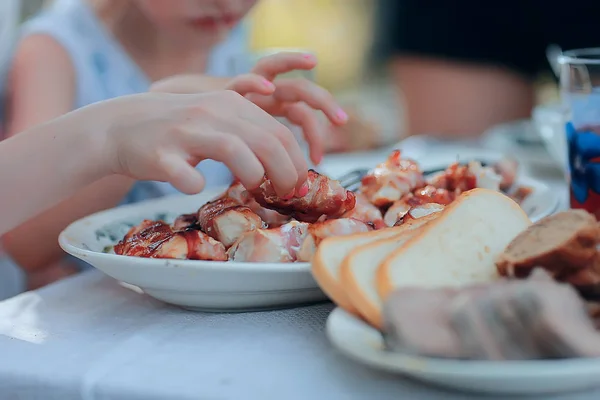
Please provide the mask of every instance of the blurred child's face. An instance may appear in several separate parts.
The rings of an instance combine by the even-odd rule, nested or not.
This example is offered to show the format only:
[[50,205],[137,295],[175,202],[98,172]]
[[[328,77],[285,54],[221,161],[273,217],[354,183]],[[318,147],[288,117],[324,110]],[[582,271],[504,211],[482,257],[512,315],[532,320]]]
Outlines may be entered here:
[[141,9],[152,22],[156,24],[158,28],[182,39],[190,39],[197,38],[203,43],[215,43],[224,37],[245,16],[258,0],[135,0]]

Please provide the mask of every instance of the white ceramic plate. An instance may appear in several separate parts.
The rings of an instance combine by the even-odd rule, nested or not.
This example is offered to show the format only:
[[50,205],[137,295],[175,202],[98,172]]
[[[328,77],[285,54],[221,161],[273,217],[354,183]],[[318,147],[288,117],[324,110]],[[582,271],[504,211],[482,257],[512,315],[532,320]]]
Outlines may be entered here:
[[309,263],[245,263],[141,258],[116,255],[106,250],[122,238],[129,228],[145,219],[163,219],[169,223],[179,214],[193,212],[205,203],[223,192],[227,188],[216,188],[194,196],[178,195],[120,207],[91,215],[75,222],[66,228],[59,236],[59,243],[66,252],[90,264],[113,278],[141,288],[146,294],[165,302],[200,311],[244,311],[276,308],[327,300],[311,275]]
[[449,360],[411,356],[384,351],[382,335],[370,326],[337,307],[330,315],[327,321],[327,335],[336,348],[354,360],[375,368],[390,372],[403,374],[426,382],[466,391],[508,395],[547,394],[588,389],[600,385],[600,359],[581,359],[546,361],[511,361],[497,362]]

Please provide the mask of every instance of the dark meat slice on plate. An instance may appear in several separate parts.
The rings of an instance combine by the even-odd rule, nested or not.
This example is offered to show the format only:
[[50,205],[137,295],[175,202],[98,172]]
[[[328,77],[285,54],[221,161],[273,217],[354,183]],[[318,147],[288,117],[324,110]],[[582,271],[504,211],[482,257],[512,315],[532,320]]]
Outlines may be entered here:
[[552,282],[528,282],[528,284],[520,287],[515,296],[514,301],[515,307],[523,316],[523,320],[527,321],[529,334],[535,338],[546,358],[600,357],[600,337],[588,313],[587,307],[574,289],[569,285]]
[[568,210],[545,218],[533,224],[511,241],[505,250],[498,258],[496,263],[499,273],[504,276],[526,277],[535,266],[542,266],[550,271],[555,276],[566,267],[576,269],[585,267],[590,264],[597,253],[596,247],[600,242],[600,227],[594,216],[584,210]]
[[353,209],[356,201],[354,193],[343,188],[339,182],[320,174],[313,170],[309,170],[307,183],[308,185],[308,193],[302,197],[296,197],[289,199],[283,199],[276,194],[270,180],[265,179],[259,187],[250,192],[261,206],[274,210],[282,214],[290,216],[299,221],[306,222],[315,222],[325,216],[329,218],[336,218]]
[[245,233],[229,248],[228,252],[229,260],[237,262],[262,262],[269,263],[292,262],[297,260],[297,253],[307,233],[308,224],[295,221],[292,221],[277,228],[263,229],[259,229]]
[[383,318],[384,324],[383,333],[386,350],[416,355],[450,358],[461,358],[460,338],[450,327],[450,316],[446,308],[449,301],[459,292],[455,289],[448,288],[440,289],[410,288],[402,288],[390,294],[383,306]]
[[266,227],[260,217],[248,207],[241,205],[233,199],[224,196],[223,198],[207,203],[198,210],[197,216],[198,224],[201,230],[213,238],[224,244],[226,248],[230,247],[235,241],[245,233],[260,228]]
[[114,246],[115,254],[148,258],[183,259],[226,261],[227,258],[224,245],[198,230],[189,229],[181,231],[174,231],[170,225],[162,221],[150,221],[146,220],[138,227],[133,227],[123,240]]
[[388,350],[435,357],[489,360],[512,360],[587,357],[600,357],[600,337],[590,316],[590,309],[571,286],[554,281],[546,271],[537,269],[527,280],[503,280],[490,284],[458,289],[439,288],[429,289],[404,288],[392,293],[384,304],[384,336]]
[[359,192],[356,195],[356,202],[355,207],[342,215],[342,218],[350,218],[364,222],[370,225],[375,229],[380,229],[386,227],[382,215],[381,210],[369,202],[365,195]]
[[350,218],[339,218],[315,223],[308,226],[306,235],[300,246],[297,255],[297,261],[310,262],[321,241],[329,237],[350,235],[351,234],[371,231],[373,228],[365,222]]
[[415,161],[402,158],[400,150],[394,150],[385,162],[379,165],[362,178],[360,192],[364,194],[371,203],[378,207],[386,207],[410,193],[415,189],[425,185],[423,174],[418,165]]

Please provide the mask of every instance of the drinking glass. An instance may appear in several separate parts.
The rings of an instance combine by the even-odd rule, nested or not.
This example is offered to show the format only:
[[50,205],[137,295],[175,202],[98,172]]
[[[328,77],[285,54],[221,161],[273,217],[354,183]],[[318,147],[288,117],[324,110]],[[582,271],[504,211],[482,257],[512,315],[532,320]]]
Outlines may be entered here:
[[566,151],[568,158],[567,174],[570,191],[570,207],[585,209],[600,219],[600,48],[593,49],[581,49],[564,52],[559,58],[561,70],[560,79],[561,98],[565,115],[566,143]]

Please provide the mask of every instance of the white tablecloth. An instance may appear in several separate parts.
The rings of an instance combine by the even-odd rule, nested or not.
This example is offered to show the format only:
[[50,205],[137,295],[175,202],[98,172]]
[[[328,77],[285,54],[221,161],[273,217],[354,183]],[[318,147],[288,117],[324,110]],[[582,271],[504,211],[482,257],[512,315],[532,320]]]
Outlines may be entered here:
[[[347,359],[333,348],[325,337],[324,324],[332,305],[325,304],[279,311],[238,314],[212,314],[191,312],[165,305],[124,287],[98,272],[91,271],[35,292],[27,293],[0,303],[0,399],[55,400],[86,399],[170,400],[187,399],[201,400],[230,399],[282,400],[287,399],[468,399],[482,397],[446,391],[369,369]],[[580,400],[600,398],[600,391],[544,398]]]

